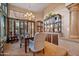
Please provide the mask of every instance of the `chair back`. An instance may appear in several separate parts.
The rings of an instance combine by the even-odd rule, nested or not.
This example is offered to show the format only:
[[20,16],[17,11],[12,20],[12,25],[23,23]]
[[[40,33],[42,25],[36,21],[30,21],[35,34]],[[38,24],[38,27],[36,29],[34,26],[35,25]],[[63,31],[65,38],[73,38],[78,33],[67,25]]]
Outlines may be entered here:
[[44,32],[40,32],[40,33],[35,34],[34,41],[34,49],[38,51],[42,50],[44,48],[46,35]]

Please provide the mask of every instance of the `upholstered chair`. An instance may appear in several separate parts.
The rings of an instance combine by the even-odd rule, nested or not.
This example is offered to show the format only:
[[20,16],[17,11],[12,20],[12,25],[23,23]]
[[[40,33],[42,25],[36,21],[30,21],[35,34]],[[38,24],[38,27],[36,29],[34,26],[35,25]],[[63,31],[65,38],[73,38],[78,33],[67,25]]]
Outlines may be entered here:
[[30,49],[33,53],[34,56],[36,54],[34,53],[41,51],[42,49],[44,54],[45,41],[46,35],[44,32],[40,32],[42,33],[36,33],[34,37],[34,41],[32,41],[29,43],[29,47]]

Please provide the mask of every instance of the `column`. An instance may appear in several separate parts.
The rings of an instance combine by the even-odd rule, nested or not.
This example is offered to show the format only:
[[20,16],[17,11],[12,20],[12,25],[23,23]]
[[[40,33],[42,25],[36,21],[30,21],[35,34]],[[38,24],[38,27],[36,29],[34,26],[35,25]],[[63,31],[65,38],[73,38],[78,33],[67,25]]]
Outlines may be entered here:
[[70,11],[70,36],[69,37],[73,39],[79,39],[79,4],[73,4],[69,6],[68,7]]

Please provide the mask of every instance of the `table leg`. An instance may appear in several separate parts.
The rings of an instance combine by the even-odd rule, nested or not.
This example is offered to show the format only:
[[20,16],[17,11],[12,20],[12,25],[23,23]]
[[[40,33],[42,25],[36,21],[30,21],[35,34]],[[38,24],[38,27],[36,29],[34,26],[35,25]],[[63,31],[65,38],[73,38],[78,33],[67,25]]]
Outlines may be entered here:
[[27,49],[28,41],[29,40],[25,39],[25,53],[27,53]]

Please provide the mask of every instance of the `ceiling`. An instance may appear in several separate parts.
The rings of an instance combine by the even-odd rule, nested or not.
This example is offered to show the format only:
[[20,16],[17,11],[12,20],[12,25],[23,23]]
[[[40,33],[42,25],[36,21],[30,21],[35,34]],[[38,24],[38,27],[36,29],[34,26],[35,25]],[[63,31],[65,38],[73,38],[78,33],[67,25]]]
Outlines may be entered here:
[[34,12],[38,12],[42,11],[45,7],[49,5],[48,3],[12,3],[10,4],[21,8],[22,8],[30,10]]

